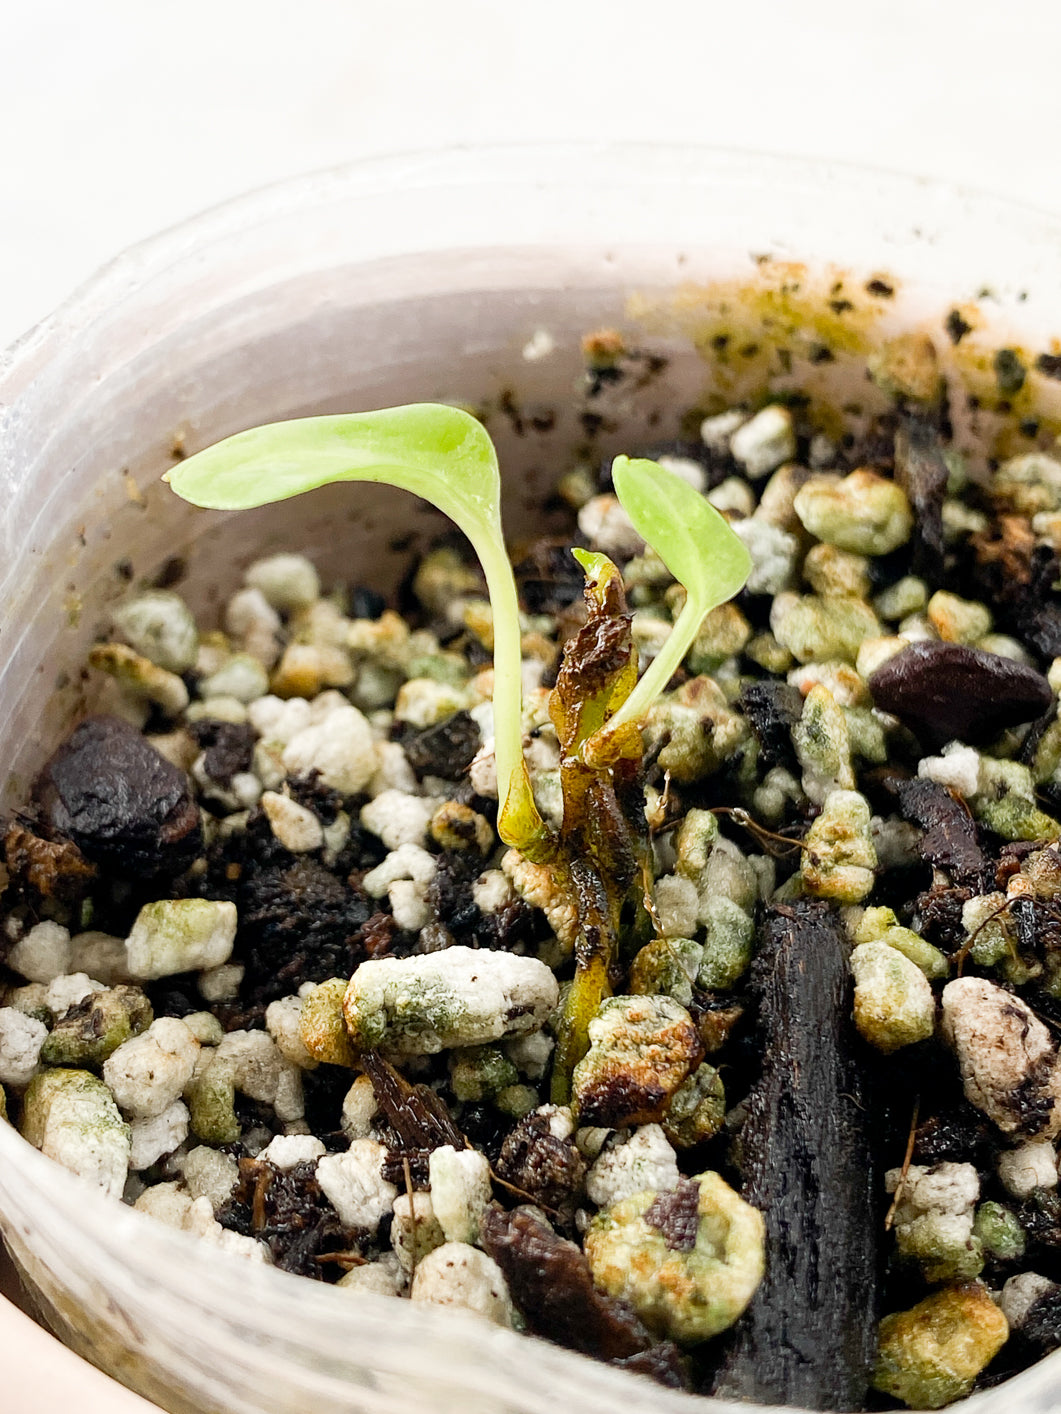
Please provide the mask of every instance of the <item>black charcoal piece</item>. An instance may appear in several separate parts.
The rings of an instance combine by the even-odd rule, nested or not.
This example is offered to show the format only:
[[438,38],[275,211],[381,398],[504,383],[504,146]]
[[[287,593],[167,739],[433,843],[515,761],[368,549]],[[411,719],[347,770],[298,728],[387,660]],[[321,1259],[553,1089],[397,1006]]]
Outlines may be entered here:
[[734,1341],[712,1392],[718,1396],[818,1410],[862,1410],[877,1347],[877,1235],[881,1222],[873,1200],[880,1187],[868,1131],[873,1122],[853,1027],[847,938],[835,912],[820,902],[776,906],[767,914],[751,981],[759,1003],[764,1072],[750,1095],[748,1116],[739,1136],[745,1198],[764,1214],[767,1232],[767,1272],[749,1308],[734,1330]]
[[131,724],[111,716],[93,716],[84,720],[50,759],[35,782],[34,797],[48,831],[75,844],[85,857],[100,866],[136,877],[180,874],[193,861],[201,846],[199,811],[185,773],[161,756]]

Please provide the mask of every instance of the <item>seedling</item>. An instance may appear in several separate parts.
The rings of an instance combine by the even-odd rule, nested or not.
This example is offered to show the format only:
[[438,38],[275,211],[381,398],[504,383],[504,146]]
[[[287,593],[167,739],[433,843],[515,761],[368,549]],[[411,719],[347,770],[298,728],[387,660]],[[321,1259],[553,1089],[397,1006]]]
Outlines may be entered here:
[[[495,449],[484,427],[468,413],[446,405],[424,403],[364,413],[316,417],[269,424],[235,435],[185,460],[165,477],[176,493],[199,507],[246,510],[340,481],[383,482],[409,491],[443,510],[465,534],[482,564],[493,612],[495,752],[499,791],[498,834],[533,861],[554,863],[559,884],[578,900],[582,930],[596,940],[591,948],[576,949],[577,971],[553,1094],[565,1092],[571,1068],[585,1049],[585,1027],[597,1002],[607,991],[621,904],[630,887],[637,832],[600,824],[623,816],[603,801],[616,795],[614,776],[640,760],[639,724],[682,661],[706,614],[740,590],[751,568],[748,552],[722,516],[681,477],[650,460],[618,457],[612,469],[616,493],[637,530],[686,590],[687,599],[661,652],[639,681],[619,572],[604,555],[574,551],[586,574],[592,627],[626,636],[622,669],[595,675],[590,659],[584,672],[570,651],[554,696],[553,715],[561,745],[565,822],[558,838],[537,810],[522,750],[521,639],[516,586],[505,548],[500,511],[500,476]],[[600,887],[586,890],[586,869],[591,869]],[[593,919],[582,917],[594,892]]]

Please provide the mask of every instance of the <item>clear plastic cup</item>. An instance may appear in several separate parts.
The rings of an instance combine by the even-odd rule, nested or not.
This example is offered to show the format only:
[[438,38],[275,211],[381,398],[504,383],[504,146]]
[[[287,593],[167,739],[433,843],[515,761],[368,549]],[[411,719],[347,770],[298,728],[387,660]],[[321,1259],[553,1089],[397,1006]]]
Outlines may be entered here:
[[[593,453],[635,448],[677,431],[684,410],[809,384],[836,408],[870,405],[865,355],[899,337],[928,334],[947,374],[981,401],[957,401],[957,437],[979,456],[1026,444],[1032,416],[1041,441],[1061,418],[1061,385],[1033,367],[1061,330],[1061,222],[948,187],[841,167],[686,148],[599,145],[412,155],[325,173],[255,194],[210,213],[121,257],[0,362],[0,480],[6,501],[0,568],[0,774],[10,806],[85,704],[80,664],[110,604],[133,579],[177,555],[187,564],[183,590],[208,615],[253,554],[278,545],[308,549],[324,572],[386,585],[398,576],[414,543],[440,529],[434,513],[386,488],[339,488],[235,518],[198,512],[176,499],[157,480],[177,455],[262,420],[440,397],[488,404],[505,471],[509,537],[532,525],[543,491],[588,435],[578,416],[582,334],[614,326],[667,361],[642,387],[609,402]],[[74,1349],[172,1412],[492,1414],[610,1413],[623,1404],[648,1414],[689,1408],[687,1397],[462,1314],[351,1294],[220,1256],[87,1188],[0,1123],[0,1228],[48,1322]],[[971,1404],[986,1412],[1047,1408],[1061,1393],[1057,1355]],[[994,350],[1015,348],[1030,374],[1009,408],[996,409]],[[944,327],[953,307],[976,327],[955,346]],[[553,415],[533,424],[495,411],[501,403]],[[836,349],[831,363],[813,357],[823,339]]]

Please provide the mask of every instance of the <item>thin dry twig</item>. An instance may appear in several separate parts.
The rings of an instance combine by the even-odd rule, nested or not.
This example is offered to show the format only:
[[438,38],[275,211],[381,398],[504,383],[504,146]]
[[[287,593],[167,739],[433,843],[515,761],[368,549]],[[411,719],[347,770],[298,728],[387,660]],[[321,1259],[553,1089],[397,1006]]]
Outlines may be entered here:
[[890,1231],[894,1223],[895,1215],[903,1193],[906,1179],[912,1158],[916,1139],[916,1132],[919,1115],[920,1097],[917,1097],[914,1105],[907,1145],[899,1178],[891,1205],[885,1218],[884,1226],[886,1231]]

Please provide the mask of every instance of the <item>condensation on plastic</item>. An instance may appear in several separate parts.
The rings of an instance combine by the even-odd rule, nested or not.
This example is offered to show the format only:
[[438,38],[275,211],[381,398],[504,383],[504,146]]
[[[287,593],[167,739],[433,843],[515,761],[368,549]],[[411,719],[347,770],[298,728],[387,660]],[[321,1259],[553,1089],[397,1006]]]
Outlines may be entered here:
[[[602,146],[468,151],[396,158],[309,177],[226,205],[121,257],[0,362],[0,772],[8,802],[16,798],[83,705],[80,663],[108,608],[129,582],[179,553],[189,566],[183,587],[205,615],[231,589],[251,554],[280,544],[307,548],[327,577],[392,584],[414,544],[440,528],[428,509],[381,488],[339,488],[235,518],[198,512],[177,501],[157,480],[176,455],[263,420],[431,398],[496,401],[508,389],[522,406],[549,406],[558,416],[550,433],[530,433],[493,419],[506,479],[506,525],[511,539],[531,525],[541,493],[586,435],[575,413],[582,334],[598,326],[631,327],[629,299],[661,309],[676,289],[751,279],[757,254],[806,263],[812,274],[834,264],[862,279],[884,271],[897,285],[877,334],[940,323],[950,305],[991,289],[984,311],[1000,341],[1042,350],[1061,329],[1061,223],[960,190],[841,167],[689,149]],[[0,1123],[0,1226],[49,1323],[78,1351],[175,1414],[398,1414],[555,1414],[556,1408],[606,1414],[624,1406],[649,1414],[692,1409],[689,1398],[463,1315],[344,1292],[220,1256],[83,1186]],[[664,373],[630,399],[600,448],[632,450],[677,429],[676,413],[710,391],[710,374],[685,333],[658,325],[649,342],[669,358]],[[1055,1408],[1061,1389],[1061,1357],[963,1406],[987,1414]],[[833,392],[865,395],[861,364],[841,361]],[[542,328],[556,341],[553,355],[528,362],[521,349]]]

